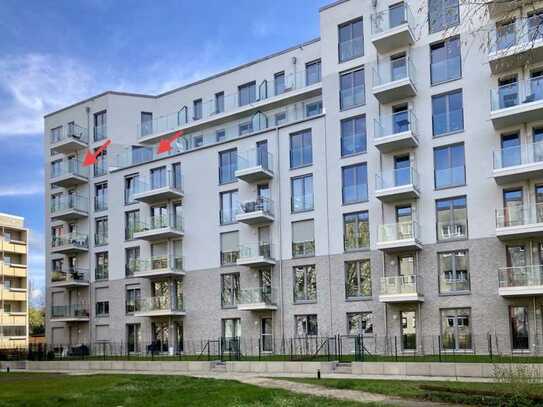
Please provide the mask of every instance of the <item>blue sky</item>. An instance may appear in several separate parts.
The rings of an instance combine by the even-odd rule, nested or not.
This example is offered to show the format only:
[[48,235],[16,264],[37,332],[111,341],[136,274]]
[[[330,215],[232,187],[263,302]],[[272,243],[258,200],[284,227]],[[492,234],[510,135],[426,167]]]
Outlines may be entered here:
[[238,0],[234,1],[216,0],[162,0],[158,1],[126,0],[28,0],[21,4],[20,0],[0,0],[0,168],[0,211],[24,216],[32,232],[29,264],[35,299],[40,299],[44,284],[44,252],[43,139],[43,114],[108,89],[148,93],[158,93],[319,36],[318,8],[331,0]]

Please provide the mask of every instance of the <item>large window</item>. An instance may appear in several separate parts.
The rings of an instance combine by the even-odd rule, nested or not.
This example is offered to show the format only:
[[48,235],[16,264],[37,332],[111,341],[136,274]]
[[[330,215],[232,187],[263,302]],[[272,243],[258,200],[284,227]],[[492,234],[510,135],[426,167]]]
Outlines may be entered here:
[[366,152],[367,147],[366,124],[365,116],[359,116],[357,117],[349,118],[341,121],[341,155],[344,156]]
[[464,308],[462,309],[442,309],[441,312],[442,346],[444,350],[472,350],[472,345],[470,317],[470,308]]
[[236,222],[236,215],[239,208],[239,204],[238,191],[237,190],[233,191],[223,192],[220,195],[220,203],[221,207],[220,212],[220,222],[222,225],[231,224]]
[[308,63],[306,63],[306,85],[308,86],[321,81],[321,62],[320,60],[316,60]]
[[313,210],[314,206],[313,185],[313,178],[312,174],[308,174],[303,176],[297,177],[291,179],[291,208],[292,212],[301,212]]
[[141,292],[140,288],[127,288],[126,291],[125,309],[127,314],[130,314],[140,310],[140,305]]
[[284,93],[286,88],[285,75],[284,71],[273,74],[275,75],[274,76],[274,94],[277,95]]
[[299,257],[314,256],[315,252],[314,224],[314,220],[306,220],[294,222],[292,224],[292,257]]
[[470,282],[468,266],[468,252],[465,250],[458,250],[460,251],[447,252],[438,254],[440,279],[439,282],[440,293],[446,293],[465,292],[470,290]]
[[342,169],[342,190],[343,204],[348,204],[367,201],[368,199],[367,170],[367,166],[365,163],[344,167]]
[[460,186],[465,185],[465,169],[464,144],[457,144],[436,148],[434,149],[435,185],[436,189]]
[[125,190],[124,194],[125,204],[131,204],[136,202],[134,199],[134,194],[136,193],[137,189],[137,184],[139,180],[139,178],[138,174],[136,174],[125,177]]
[[93,167],[94,172],[94,176],[97,177],[102,176],[106,174],[108,170],[107,150],[103,150],[96,158],[96,161]]
[[221,259],[221,265],[235,265],[239,255],[239,242],[238,231],[229,232],[221,233],[220,237],[221,245],[221,251],[220,255]]
[[300,266],[294,267],[294,303],[307,302],[317,302],[317,283],[316,270],[314,265],[306,265],[304,266]]
[[347,313],[347,335],[365,335],[373,333],[373,316],[372,312],[357,312],[353,313]]
[[358,106],[365,104],[365,88],[364,79],[365,81],[364,69],[361,68],[350,72],[344,73],[340,75],[340,109],[343,110]]
[[95,309],[96,317],[101,317],[108,316],[109,314],[109,301],[97,301],[95,305]]
[[219,181],[221,185],[227,183],[236,181],[235,172],[237,169],[237,149],[231,149],[233,150],[223,151],[219,153]]
[[304,131],[290,135],[290,168],[296,168],[313,164],[312,163],[312,137],[311,130],[304,130]]
[[344,250],[348,251],[349,250],[364,249],[369,248],[369,230],[368,211],[362,211],[354,213],[344,214],[343,218],[344,232]]
[[351,261],[345,262],[345,285],[346,299],[354,299],[367,297],[371,297],[372,293],[371,276],[371,268],[369,260],[359,260],[355,261]]
[[225,108],[225,97],[224,92],[219,92],[215,94],[215,112],[216,114],[224,112]]
[[318,320],[316,314],[312,314],[308,315],[295,315],[295,331],[297,337],[314,336],[318,336]]
[[256,100],[256,83],[255,81],[239,86],[238,89],[239,106],[244,106],[248,104],[254,103]]
[[94,114],[94,126],[93,130],[94,136],[94,141],[99,141],[105,139],[107,136],[107,112],[105,111]]
[[102,182],[104,183],[95,184],[95,198],[94,207],[95,211],[100,211],[107,210],[108,206],[108,186],[107,182]]
[[432,99],[432,109],[433,135],[436,137],[464,130],[463,107],[463,101],[462,90],[458,90],[446,94],[433,96]]
[[511,331],[512,349],[517,350],[529,350],[528,310],[527,306],[509,306],[509,313],[510,317]]
[[193,101],[193,120],[198,120],[202,118],[203,112],[203,104],[202,99],[198,99]]
[[108,217],[95,218],[95,245],[97,246],[104,245],[108,244]]
[[342,62],[350,60],[364,55],[363,23],[362,17],[339,26],[338,29],[339,44],[338,48],[339,54],[339,61]]
[[467,218],[466,197],[458,197],[454,198],[451,198],[436,200],[437,236],[438,241],[461,239],[465,239],[467,236]]
[[240,286],[239,285],[239,273],[233,273],[231,274],[221,274],[221,304],[223,308],[236,307],[238,302]]
[[125,249],[125,276],[133,276],[135,272],[139,271],[140,255],[140,246],[130,247]]
[[430,45],[431,53],[431,81],[432,85],[438,84],[444,82],[458,79],[462,76],[461,62],[460,41],[460,37],[454,37],[441,42]]
[[432,34],[458,25],[460,21],[459,6],[459,0],[429,0],[429,29]]
[[109,261],[108,260],[108,252],[98,252],[100,253],[96,253],[96,259],[95,280],[107,280],[109,276],[108,269],[109,271],[108,265]]

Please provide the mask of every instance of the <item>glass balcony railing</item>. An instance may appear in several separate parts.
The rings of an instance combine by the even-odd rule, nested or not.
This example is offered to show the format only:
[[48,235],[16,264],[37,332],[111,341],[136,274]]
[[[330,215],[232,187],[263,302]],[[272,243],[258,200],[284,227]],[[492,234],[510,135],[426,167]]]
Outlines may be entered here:
[[467,237],[467,219],[456,219],[451,222],[437,222],[437,237],[439,241],[448,240],[463,239]]
[[101,125],[93,128],[93,133],[94,141],[99,141],[103,140],[107,138],[107,125]]
[[340,109],[343,110],[351,108],[357,106],[361,106],[366,103],[365,94],[365,88],[365,85],[355,86],[350,88],[340,89]]
[[412,185],[417,189],[418,181],[418,173],[414,168],[410,167],[404,168],[398,168],[388,172],[380,174],[376,174],[376,189],[379,190],[392,188],[404,186],[408,185]]
[[58,248],[68,246],[72,246],[88,249],[88,235],[81,234],[75,233],[69,233],[64,235],[56,236],[52,236],[52,248]]
[[106,233],[97,233],[93,236],[95,237],[94,243],[95,241],[95,246],[98,246],[107,245],[109,240],[108,239],[108,234]]
[[494,169],[500,169],[522,165],[531,164],[541,162],[543,162],[543,142],[539,142],[537,143],[526,144],[509,147],[494,151]]
[[[179,138],[172,144],[172,148],[169,152],[161,154],[157,154],[157,145],[143,146],[129,146],[116,155],[115,166],[121,168],[152,161],[157,159],[175,155],[180,153],[223,142],[237,139],[241,137],[279,126],[299,121],[310,117],[309,113],[313,114],[314,112],[307,112],[306,107],[312,101],[295,103],[287,106],[263,112],[259,112],[229,124],[224,127],[217,127],[211,130],[188,133]],[[171,129],[169,128],[174,126],[164,126],[163,132],[175,131],[176,127]]]
[[457,186],[461,186],[465,184],[465,166],[455,166],[457,167],[443,168],[435,168],[435,185],[437,189],[452,187]]
[[491,90],[491,110],[496,111],[501,109],[505,109],[518,106],[529,103],[543,100],[543,76],[536,76],[525,81],[515,82],[503,85]]
[[394,114],[382,116],[374,121],[375,137],[377,139],[410,131],[414,134],[416,133],[417,123],[417,118],[412,110],[406,111],[395,112]]
[[60,197],[57,197],[51,200],[51,205],[50,210],[53,215],[62,212],[70,210],[75,210],[83,212],[88,212],[88,198],[78,195],[72,194],[70,195],[64,195]]
[[500,52],[511,50],[516,47],[520,46],[523,50],[527,50],[533,46],[535,42],[543,40],[543,33],[540,28],[543,22],[542,17],[538,15],[535,15],[530,17],[518,19],[508,24],[499,25],[490,30],[489,35],[489,46],[488,51],[490,55]]
[[240,210],[236,207],[237,208],[232,208],[224,209],[219,211],[220,224],[223,225],[227,225],[232,224],[237,222],[237,221],[236,217]]
[[385,295],[417,294],[422,295],[423,289],[423,281],[422,276],[416,275],[400,275],[398,276],[389,276],[381,278],[380,295]]
[[267,151],[256,148],[243,152],[245,153],[238,154],[237,159],[237,169],[242,170],[257,167],[261,167],[266,170],[273,171],[273,155]]
[[164,295],[162,296],[155,296],[151,297],[143,298],[136,300],[136,309],[139,309],[140,312],[169,311],[184,311],[183,299],[182,295],[178,295],[172,299],[169,295]]
[[355,58],[360,57],[364,55],[364,41],[363,37],[356,37],[349,40],[339,42],[338,46],[339,50],[339,58],[340,62],[348,61]]
[[297,242],[293,242],[292,245],[292,256],[295,257],[310,257],[315,255],[315,243],[314,239],[309,241]]
[[221,257],[221,265],[234,265],[237,263],[237,259],[241,256],[239,250],[233,250],[231,251],[221,251],[220,255]]
[[94,210],[97,211],[103,211],[108,209],[108,203],[107,196],[95,196],[94,199]]
[[543,265],[527,265],[529,266],[507,267],[498,268],[499,286],[501,288],[530,287],[543,286]]
[[451,293],[463,291],[470,291],[470,284],[469,279],[463,278],[448,278],[445,276],[440,276],[440,293]]
[[64,160],[57,162],[52,163],[51,170],[51,178],[56,178],[66,176],[68,175],[77,176],[88,178],[89,174],[89,167],[83,167],[81,162],[77,160],[72,159],[70,160]]
[[372,69],[373,73],[373,87],[385,85],[397,81],[409,79],[413,82],[415,81],[416,72],[412,59],[404,55],[404,57],[380,63]]
[[186,106],[178,111],[163,115],[157,118],[138,124],[138,133],[139,137],[144,137],[152,134],[156,134],[174,131],[189,124],[221,114],[229,113],[237,110],[244,106],[250,106],[256,103],[296,90],[302,89],[315,83],[313,71],[302,71],[286,75],[280,79],[265,79],[256,83],[252,94],[242,95],[238,92],[224,95],[222,101],[219,105],[215,99],[204,101],[196,114],[193,107]]
[[63,127],[55,130],[50,133],[50,144],[56,144],[68,140],[73,140],[82,142],[88,144],[88,130],[76,124],[70,124],[66,127]]
[[257,257],[262,257],[266,259],[273,259],[274,252],[274,248],[272,244],[268,243],[252,243],[248,244],[240,245],[239,250],[239,260],[249,259]]
[[170,188],[181,193],[183,192],[182,175],[171,171],[169,171],[152,176],[146,178],[140,176],[135,183],[134,194],[149,192],[157,190],[164,188]]
[[89,318],[89,307],[85,304],[71,304],[69,305],[52,306],[51,313],[52,318]]
[[379,225],[378,234],[378,242],[383,243],[406,240],[414,240],[418,239],[419,233],[419,226],[417,222],[413,221],[402,222],[389,224]]
[[163,270],[168,269],[180,272],[183,271],[183,257],[179,256],[178,257],[162,256],[154,256],[149,259],[139,259],[129,262],[128,267],[132,272],[132,274],[136,276],[140,273],[148,273],[154,271]]
[[265,215],[273,216],[273,202],[271,199],[263,197],[259,197],[253,201],[247,201],[241,204],[240,207],[242,213],[248,214],[262,211]]
[[179,231],[183,231],[183,220],[182,216],[170,216],[165,215],[161,216],[152,216],[146,221],[141,221],[135,224],[134,232],[140,232],[153,231],[168,228]]
[[51,276],[51,280],[53,283],[60,282],[89,282],[89,274],[87,269],[84,269],[77,267],[66,270],[53,270]]
[[404,2],[377,13],[371,14],[371,31],[374,36],[381,34],[404,24],[408,23],[410,27],[413,26],[414,17],[409,6]]
[[109,269],[107,265],[97,265],[95,269],[95,280],[107,280],[109,277]]
[[276,305],[277,301],[277,289],[270,287],[261,287],[259,288],[255,288],[241,289],[239,292],[238,305],[252,304],[256,304],[263,303],[267,305]]
[[499,228],[515,227],[522,226],[531,225],[539,223],[543,223],[543,203],[537,203],[532,205],[525,205],[519,204],[510,206],[496,210],[496,227]]

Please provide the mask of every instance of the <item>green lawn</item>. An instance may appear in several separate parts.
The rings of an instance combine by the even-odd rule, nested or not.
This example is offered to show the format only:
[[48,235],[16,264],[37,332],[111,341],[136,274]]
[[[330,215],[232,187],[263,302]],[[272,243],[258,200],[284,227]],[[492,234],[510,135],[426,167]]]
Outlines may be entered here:
[[[463,404],[501,406],[543,406],[543,385],[537,384],[529,385],[523,384],[521,389],[516,389],[510,386],[499,383],[460,382],[450,381],[445,382],[429,381],[374,380],[358,379],[327,379],[281,378],[286,380],[345,390],[355,390],[405,398],[449,402]],[[532,401],[524,401],[529,404],[520,404],[517,399],[519,392],[514,390],[518,390]],[[507,401],[518,403],[516,404],[506,404]]]
[[232,381],[194,378],[182,376],[120,375],[95,375],[73,376],[61,374],[31,373],[0,373],[0,406],[23,406],[27,407],[68,406],[87,407],[110,406],[158,406],[253,407],[267,406],[276,407],[311,407],[315,406],[332,407],[357,407],[370,405],[311,397],[279,390],[265,389]]

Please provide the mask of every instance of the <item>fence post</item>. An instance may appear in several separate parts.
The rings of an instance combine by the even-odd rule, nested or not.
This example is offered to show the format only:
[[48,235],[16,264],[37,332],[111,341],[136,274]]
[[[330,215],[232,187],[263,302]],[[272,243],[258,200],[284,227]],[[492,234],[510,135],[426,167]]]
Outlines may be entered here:
[[360,335],[361,351],[361,361],[364,361],[364,350],[365,352],[364,345],[364,339],[363,334]]
[[439,358],[439,362],[442,362],[441,349],[441,337],[442,336],[438,335],[438,346]]
[[488,335],[488,339],[489,353],[490,359],[492,362],[493,358],[492,341],[492,336],[489,332]]
[[395,334],[394,339],[395,355],[395,360],[397,363],[398,359],[398,355],[397,342],[397,337]]

